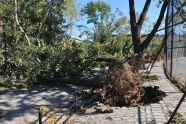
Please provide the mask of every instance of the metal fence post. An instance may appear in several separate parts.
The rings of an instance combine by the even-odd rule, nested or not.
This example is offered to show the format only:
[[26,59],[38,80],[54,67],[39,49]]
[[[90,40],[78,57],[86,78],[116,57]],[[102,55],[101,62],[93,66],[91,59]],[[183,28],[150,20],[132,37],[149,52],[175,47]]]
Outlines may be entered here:
[[174,17],[173,19],[174,13],[174,0],[170,0],[172,1],[171,5],[172,3],[172,14],[171,18],[172,24],[172,29],[171,33],[172,31],[171,38],[171,57],[170,70],[170,77],[172,77],[173,65],[173,50],[174,36],[174,19],[173,21]]
[[169,24],[168,26],[168,15],[169,5],[168,7],[166,16],[165,27],[165,44],[164,48],[165,60],[165,65],[167,69],[167,58],[168,60],[167,54],[168,56],[167,51],[168,48],[167,45],[168,31],[169,26],[168,28]]
[[75,112],[77,112],[77,92],[76,90],[75,97]]
[[39,124],[42,124],[42,115],[39,107],[38,110],[38,118]]

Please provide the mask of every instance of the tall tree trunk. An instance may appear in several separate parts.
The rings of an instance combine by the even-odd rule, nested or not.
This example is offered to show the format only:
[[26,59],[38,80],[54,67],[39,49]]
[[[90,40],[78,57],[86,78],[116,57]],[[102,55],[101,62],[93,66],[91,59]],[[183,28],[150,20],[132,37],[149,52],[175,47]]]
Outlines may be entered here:
[[147,14],[149,7],[151,3],[151,0],[146,0],[146,2],[142,11],[140,15],[140,17],[137,23],[137,20],[136,22],[135,7],[134,0],[129,0],[130,17],[130,21],[132,37],[133,44],[134,50],[134,52],[138,54],[142,54],[144,50],[145,49],[147,48],[149,44],[152,40],[152,39],[155,35],[164,17],[165,12],[169,2],[169,0],[164,0],[164,2],[161,8],[161,10],[157,21],[151,32],[143,42],[141,42],[140,36],[141,30]]
[[134,52],[138,54],[140,54],[140,50],[139,43],[140,45],[139,33],[139,29],[136,23],[136,15],[134,3],[134,0],[129,0],[129,4],[130,12],[129,11],[130,17],[130,23],[131,27],[132,39],[134,48]]

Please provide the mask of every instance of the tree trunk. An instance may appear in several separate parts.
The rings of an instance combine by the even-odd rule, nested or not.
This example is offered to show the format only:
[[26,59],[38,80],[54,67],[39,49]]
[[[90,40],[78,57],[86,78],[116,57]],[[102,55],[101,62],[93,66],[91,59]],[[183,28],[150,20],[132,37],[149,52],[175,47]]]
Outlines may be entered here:
[[161,10],[157,21],[151,32],[143,42],[142,43],[140,37],[141,29],[142,27],[150,5],[151,4],[151,0],[146,0],[146,2],[143,9],[139,19],[138,22],[136,21],[135,8],[134,0],[129,0],[130,17],[131,32],[132,36],[133,45],[134,49],[134,53],[141,55],[143,52],[148,46],[152,40],[158,30],[158,28],[159,28],[162,21],[164,17],[165,12],[169,2],[169,0],[164,0],[164,2],[161,8]]
[[140,42],[139,36],[140,32],[139,34],[139,28],[136,23],[136,17],[135,13],[136,15],[135,11],[134,0],[129,0],[129,5],[130,11],[129,15],[130,13],[130,23],[131,27],[132,39],[134,48],[134,52],[138,54],[140,54],[140,46],[139,48],[140,44],[139,46]]

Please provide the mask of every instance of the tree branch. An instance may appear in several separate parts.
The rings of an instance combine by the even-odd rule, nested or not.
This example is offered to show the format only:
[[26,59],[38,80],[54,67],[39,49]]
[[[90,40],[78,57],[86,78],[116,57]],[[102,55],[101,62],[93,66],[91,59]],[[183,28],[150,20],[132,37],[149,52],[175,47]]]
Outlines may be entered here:
[[44,23],[46,20],[48,16],[49,10],[48,10],[46,15],[41,23],[39,27],[38,32],[36,36],[37,44],[38,42],[38,47],[41,47],[41,41],[39,39],[40,34],[41,30],[43,27]]
[[129,5],[130,13],[129,11],[130,17],[130,19],[131,27],[135,27],[136,25],[136,17],[135,13],[136,15],[135,11],[134,0],[129,0]]
[[19,22],[18,16],[17,12],[18,13],[17,0],[14,0],[15,8],[15,18],[16,22],[19,27],[21,31],[24,35],[27,41],[29,46],[31,45],[31,44],[30,40],[22,27]]
[[165,12],[169,2],[169,0],[164,0],[164,2],[161,8],[161,10],[159,16],[155,25],[154,26],[153,30],[151,32],[143,42],[140,46],[141,48],[141,50],[143,50],[148,47],[149,44],[155,35],[158,29],[159,29],[159,25],[160,26],[162,21],[164,17]]
[[141,31],[142,26],[144,22],[146,16],[151,2],[151,0],[146,0],[146,2],[141,14],[137,24],[139,27],[139,31]]

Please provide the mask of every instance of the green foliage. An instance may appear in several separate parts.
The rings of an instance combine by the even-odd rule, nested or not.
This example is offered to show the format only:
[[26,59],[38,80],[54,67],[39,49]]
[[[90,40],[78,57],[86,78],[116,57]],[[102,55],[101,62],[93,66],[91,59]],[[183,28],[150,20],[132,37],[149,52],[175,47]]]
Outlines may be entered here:
[[0,87],[11,87],[13,83],[11,79],[9,78],[0,77]]
[[[34,46],[28,47],[24,50],[21,51],[19,50],[9,53],[9,59],[5,61],[1,61],[2,64],[0,66],[2,68],[1,75],[12,77],[15,77],[16,80],[25,80],[30,85],[31,85],[36,82],[44,80],[51,79],[59,77],[72,76],[76,76],[86,74],[91,72],[91,67],[92,69],[95,65],[93,61],[92,63],[92,58],[90,58],[87,54],[83,54],[83,51],[78,47],[80,46],[74,46],[73,48],[69,49],[65,49],[58,44],[57,44],[53,46],[48,45],[46,46],[38,47]],[[6,68],[5,66],[6,63]]]
[[[87,35],[92,35],[90,36],[93,41],[101,43],[107,42],[112,40],[112,35],[116,33],[120,34],[125,33],[128,31],[129,27],[127,18],[124,16],[120,17],[122,15],[120,11],[117,9],[115,13],[111,13],[111,6],[102,1],[98,1],[96,2],[90,2],[83,8],[82,8],[81,12],[86,18],[87,16],[87,24],[91,23],[92,25],[93,23],[93,28],[86,31],[85,31]],[[116,16],[117,18],[119,17],[119,19],[116,19]],[[117,14],[118,15],[120,16],[117,17]],[[124,31],[126,32],[121,32]]]
[[114,26],[116,27],[116,32],[120,34],[121,33],[125,33],[126,34],[130,32],[130,25],[129,21],[126,16],[122,16],[124,17],[119,18],[116,22]]
[[[68,18],[75,18],[75,16],[69,8],[74,9],[75,5],[72,0],[68,1],[64,1],[52,0],[51,1],[39,0],[26,1],[22,0],[18,1],[18,17],[21,27],[26,31],[24,32],[21,31],[19,26],[16,22],[15,17],[15,3],[10,0],[5,1],[0,1],[0,24],[4,25],[4,27],[0,27],[3,32],[0,32],[1,37],[0,44],[0,74],[4,80],[2,80],[1,85],[9,87],[10,81],[20,81],[27,82],[30,87],[34,84],[58,77],[73,76],[79,76],[84,74],[88,74],[92,71],[89,71],[97,65],[92,61],[93,57],[88,55],[89,53],[84,53],[79,45],[70,41],[71,45],[67,48],[64,44],[67,42],[69,42],[65,35],[64,30],[66,30],[65,23],[66,25],[65,19],[68,16],[72,16]],[[27,45],[27,44],[24,34],[25,35],[26,33],[31,42],[31,45]]]
[[92,2],[92,1],[88,3],[87,4],[81,11],[83,15],[84,14],[88,16],[88,20],[87,23],[93,23],[95,24],[102,21],[106,18],[108,18],[108,14],[109,15],[111,11],[111,7],[104,2],[102,1]]
[[69,20],[73,20],[77,18],[78,12],[77,7],[76,9],[77,3],[75,3],[75,0],[64,0],[65,2],[65,10],[64,14],[65,12],[64,16]]
[[[95,60],[97,58],[111,58],[122,59],[133,56],[134,54],[132,47],[132,41],[130,37],[125,35],[120,35],[112,37],[112,40],[108,41],[107,41],[103,43],[96,42],[86,41],[79,43],[80,47],[83,51],[83,55],[84,54],[88,55],[89,60]],[[92,64],[91,68],[92,67],[103,67],[108,66],[107,64],[103,62],[104,63],[97,63],[99,62],[90,61]],[[95,62],[93,63],[91,62]]]
[[157,51],[161,45],[161,44],[163,37],[164,36],[157,36],[159,35],[155,36],[152,40],[153,41],[149,44],[148,48],[144,51],[144,54],[148,56],[153,56],[156,52],[157,54]]
[[95,43],[94,41],[93,46],[96,52],[97,57],[101,57],[112,58],[122,59],[128,57],[133,56],[133,51],[131,47],[132,43],[131,38],[124,35],[117,35],[119,36],[114,36],[112,40],[101,44],[102,43],[96,42]]
[[[50,45],[59,40],[66,30],[66,25],[68,25],[65,20],[75,19],[77,15],[78,14],[72,11],[76,9],[75,8],[76,5],[73,0],[67,1],[61,0],[63,1],[53,0],[49,1],[43,0],[30,0],[32,1],[19,0],[18,3],[18,16],[20,24],[25,31],[32,43],[33,44],[38,45],[38,38],[42,45],[43,44],[50,44]],[[14,2],[11,1],[13,0],[8,0],[6,1],[1,1],[0,4],[0,24],[5,25],[6,25],[7,29],[6,30],[7,36],[6,36],[8,40],[11,40],[11,44],[18,43],[20,44],[25,43],[24,33],[20,31],[19,27],[16,23],[15,18],[15,6]]]
[[102,1],[99,1],[95,2],[91,2],[87,3],[87,5],[81,10],[82,14],[87,16],[87,24],[92,23],[94,26],[93,31],[94,29],[94,33],[92,35],[93,41],[102,43],[109,39],[112,35],[112,29],[111,25],[113,25],[112,23],[113,19],[113,15],[111,15],[111,7],[104,2]]
[[[88,23],[94,24],[94,32],[92,36],[95,42],[85,42],[87,41],[75,43],[71,37],[70,41],[65,32],[68,28],[66,20],[76,19],[77,13],[73,11],[76,5],[73,0],[53,0],[49,1],[43,0],[30,0],[32,1],[19,0],[17,5],[18,11],[18,17],[20,25],[16,22],[15,17],[15,3],[10,0],[0,1],[0,24],[4,26],[0,28],[0,75],[2,79],[0,85],[3,86],[10,87],[15,82],[26,82],[28,86],[37,85],[40,83],[44,83],[51,79],[64,77],[67,76],[79,76],[92,74],[90,70],[101,65],[94,61],[98,57],[109,57],[122,59],[129,56],[133,55],[133,51],[131,49],[131,39],[125,35],[113,36],[113,33],[117,31],[116,28],[124,26],[126,22],[124,17],[117,21],[115,19],[114,14],[112,14],[110,6],[101,1],[88,3],[86,7],[81,11],[88,16]],[[32,45],[28,45],[25,35],[27,35]],[[20,26],[25,30],[22,32]]]

